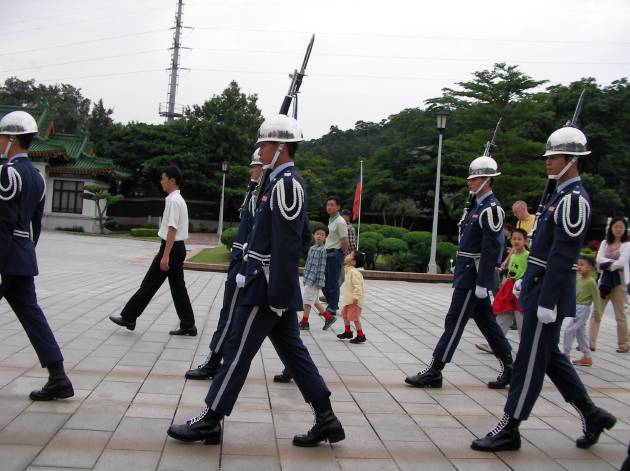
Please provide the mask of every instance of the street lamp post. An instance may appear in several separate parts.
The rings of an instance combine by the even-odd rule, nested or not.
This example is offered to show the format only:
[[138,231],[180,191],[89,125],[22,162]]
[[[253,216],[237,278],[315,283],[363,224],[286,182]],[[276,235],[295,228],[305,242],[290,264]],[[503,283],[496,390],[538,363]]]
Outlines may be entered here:
[[226,173],[228,169],[228,162],[224,160],[221,164],[221,169],[223,174],[222,181],[222,186],[220,204],[220,209],[218,227],[217,231],[218,239],[218,246],[222,246],[221,238],[223,230],[223,223],[224,201],[224,193],[225,187]]
[[434,205],[432,227],[432,233],[430,254],[430,258],[428,266],[428,273],[435,274],[437,273],[436,259],[437,241],[437,234],[439,210],[440,175],[441,169],[441,160],[443,133],[446,126],[446,121],[448,114],[446,110],[438,110],[436,114],[436,123],[439,134],[438,149],[436,175],[434,199]]

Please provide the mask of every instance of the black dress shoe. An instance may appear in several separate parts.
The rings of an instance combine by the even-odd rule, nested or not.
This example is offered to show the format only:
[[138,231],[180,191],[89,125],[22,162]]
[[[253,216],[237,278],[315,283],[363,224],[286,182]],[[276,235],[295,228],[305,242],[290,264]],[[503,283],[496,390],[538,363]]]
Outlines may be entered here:
[[187,421],[180,425],[172,424],[167,431],[167,434],[174,439],[185,442],[189,442],[204,441],[205,444],[219,444],[221,441],[221,416],[217,415],[206,406],[200,414],[196,417]]
[[518,428],[520,421],[512,418],[505,413],[495,428],[484,437],[474,440],[471,444],[471,448],[475,450],[492,452],[512,450],[518,450],[521,446],[521,442],[520,433]]
[[201,364],[195,369],[188,370],[185,374],[185,379],[198,380],[203,380],[212,379],[217,372],[221,366],[221,362],[222,356],[219,354],[212,352],[212,353],[205,362]]
[[73,387],[63,368],[63,362],[58,362],[48,366],[49,378],[44,387],[40,390],[32,391],[29,396],[32,401],[48,401],[67,398],[74,396],[74,392]]
[[315,418],[315,424],[306,434],[293,436],[293,445],[303,447],[313,447],[318,446],[320,442],[327,441],[330,443],[335,443],[345,439],[345,433],[341,424],[337,418],[333,413],[329,398],[312,402]]
[[513,369],[513,364],[512,359],[510,354],[510,357],[505,359],[499,359],[501,369],[499,375],[495,381],[491,381],[487,383],[490,389],[503,389],[508,386],[511,380]]
[[429,367],[415,375],[406,377],[405,382],[415,387],[441,388],[443,379],[441,371],[446,363],[433,359],[432,360]]
[[337,338],[342,339],[352,339],[353,337],[353,333],[351,332],[344,332],[342,333],[337,335]]
[[131,322],[126,320],[120,316],[116,316],[112,315],[108,317],[112,322],[120,326],[126,327],[127,329],[132,331],[134,330],[136,326],[136,322],[135,321]]
[[175,330],[169,331],[169,335],[184,336],[197,336],[197,328],[194,326],[187,328],[180,328]]
[[576,446],[579,448],[588,448],[596,444],[600,436],[604,429],[609,430],[616,424],[617,419],[611,414],[605,410],[594,405],[590,399],[587,397],[578,401],[572,403],[579,413],[582,421],[583,436],[576,439]]
[[366,338],[365,335],[360,335],[362,336],[358,336],[351,340],[350,339],[350,343],[355,344],[363,343],[366,342]]
[[326,330],[333,324],[337,321],[337,318],[338,317],[330,315],[332,316],[330,317],[324,321],[324,325],[322,329],[322,330]]
[[277,383],[287,383],[291,382],[293,378],[286,368],[281,373],[274,376],[273,381]]

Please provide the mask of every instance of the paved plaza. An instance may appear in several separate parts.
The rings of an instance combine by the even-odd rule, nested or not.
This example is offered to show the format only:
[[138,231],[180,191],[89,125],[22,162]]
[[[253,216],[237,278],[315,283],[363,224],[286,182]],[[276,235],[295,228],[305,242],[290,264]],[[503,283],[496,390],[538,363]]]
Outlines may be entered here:
[[[118,312],[137,287],[158,245],[150,242],[44,232],[38,248],[41,275],[37,279],[38,297],[61,345],[76,392],[74,399],[38,404],[27,399],[30,391],[43,386],[46,376],[22,328],[4,300],[0,304],[0,470],[186,470],[362,470],[584,470],[617,470],[624,458],[630,435],[630,356],[615,353],[616,341],[612,312],[606,312],[593,367],[578,370],[595,402],[620,418],[615,428],[590,450],[576,449],[574,440],[580,433],[580,420],[548,380],[530,418],[522,425],[523,445],[521,451],[486,454],[469,449],[471,440],[486,433],[502,414],[506,392],[486,389],[485,382],[497,375],[495,358],[474,348],[482,339],[474,322],[470,322],[452,363],[446,367],[443,389],[420,390],[406,386],[402,379],[424,367],[440,334],[451,291],[450,286],[399,282],[367,281],[364,327],[368,342],[359,346],[341,342],[334,335],[343,329],[340,321],[325,333],[316,315],[311,322],[312,331],[302,336],[332,393],[333,407],[343,424],[348,439],[332,446],[325,444],[313,449],[295,448],[290,442],[294,434],[304,432],[312,425],[312,414],[294,385],[274,384],[271,378],[283,368],[269,341],[255,359],[234,413],[225,420],[224,445],[181,444],[167,437],[166,430],[173,421],[180,423],[200,412],[209,381],[185,381],[183,372],[204,360],[221,305],[224,273],[186,272],[187,283],[201,335],[193,338],[170,337],[167,332],[178,325],[167,284],[161,289],[132,332],[112,324],[107,317]],[[511,331],[510,341],[517,341],[516,331]]]

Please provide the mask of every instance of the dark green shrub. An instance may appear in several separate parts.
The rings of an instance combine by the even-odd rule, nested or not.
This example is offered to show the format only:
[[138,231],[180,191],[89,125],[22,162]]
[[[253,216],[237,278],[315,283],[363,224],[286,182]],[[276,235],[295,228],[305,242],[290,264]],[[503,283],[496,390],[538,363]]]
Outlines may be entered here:
[[442,273],[446,273],[450,272],[450,260],[455,258],[457,250],[457,246],[449,242],[438,242],[436,249],[436,261],[440,268]]
[[383,226],[378,229],[378,232],[382,234],[387,238],[393,238],[402,239],[405,234],[409,233],[409,230],[401,227],[389,226]]
[[386,237],[378,243],[379,251],[381,253],[387,255],[393,254],[399,252],[408,252],[408,244],[401,239],[392,237]]
[[152,228],[132,228],[130,231],[131,235],[135,237],[157,237],[158,235],[158,229]]
[[431,233],[426,231],[413,231],[407,233],[402,236],[402,240],[404,240],[409,246],[412,251],[417,245],[421,244],[430,247],[431,241]]
[[361,241],[369,238],[374,240],[378,243],[379,242],[385,238],[385,236],[377,232],[373,232],[369,231],[371,232],[361,232],[360,237]]
[[238,231],[238,227],[233,227],[231,228],[226,229],[222,232],[221,239],[221,243],[230,250]]
[[359,250],[365,253],[366,255],[365,267],[369,269],[375,269],[375,262],[378,252],[378,242],[374,239],[370,238],[364,239],[361,237],[359,246]]
[[415,270],[415,263],[416,257],[412,253],[408,252],[398,252],[388,256],[388,264],[391,270],[396,271],[406,272],[410,272]]

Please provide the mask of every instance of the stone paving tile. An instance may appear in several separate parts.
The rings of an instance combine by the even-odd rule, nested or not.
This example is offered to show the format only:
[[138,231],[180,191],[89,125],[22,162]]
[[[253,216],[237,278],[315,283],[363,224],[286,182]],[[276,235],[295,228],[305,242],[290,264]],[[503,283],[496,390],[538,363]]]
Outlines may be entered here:
[[[484,469],[545,470],[618,469],[624,459],[630,434],[630,374],[625,356],[616,354],[616,332],[612,316],[605,317],[595,358],[597,367],[577,369],[595,402],[618,415],[618,425],[590,450],[578,450],[573,443],[579,432],[579,418],[547,379],[531,417],[521,425],[523,444],[521,451],[484,454],[469,449],[471,440],[493,427],[502,414],[507,391],[490,391],[484,383],[497,376],[496,359],[475,349],[474,344],[483,341],[474,323],[468,323],[453,361],[444,369],[444,388],[424,390],[404,385],[404,376],[421,370],[431,358],[451,296],[450,286],[368,280],[363,321],[368,343],[357,346],[336,339],[340,324],[322,332],[320,319],[313,319],[312,330],[301,335],[329,388],[333,407],[344,426],[347,440],[308,449],[293,447],[292,437],[311,428],[312,414],[295,385],[273,383],[273,376],[283,368],[270,341],[265,341],[253,364],[232,415],[225,420],[224,445],[183,444],[166,437],[165,430],[172,421],[179,423],[199,413],[211,381],[184,381],[183,372],[205,360],[221,306],[224,274],[186,272],[186,280],[201,336],[172,338],[167,332],[178,324],[168,286],[163,286],[140,318],[134,332],[114,326],[106,317],[117,313],[136,290],[157,248],[155,243],[120,239],[97,239],[47,231],[38,246],[41,274],[37,279],[39,300],[60,342],[77,395],[69,400],[36,404],[28,400],[29,391],[42,387],[47,377],[17,319],[5,302],[0,302],[0,470],[175,470],[189,471],[217,469],[221,459],[222,469],[305,470],[379,469],[422,470]],[[515,350],[519,346],[516,332],[507,334]],[[71,251],[76,255],[70,258],[62,256]]]

